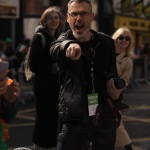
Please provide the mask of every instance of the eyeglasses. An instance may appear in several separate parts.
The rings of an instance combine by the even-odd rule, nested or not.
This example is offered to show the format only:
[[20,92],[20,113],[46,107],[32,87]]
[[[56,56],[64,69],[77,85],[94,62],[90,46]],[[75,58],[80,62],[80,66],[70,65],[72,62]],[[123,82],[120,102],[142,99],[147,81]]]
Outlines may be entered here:
[[84,12],[76,13],[78,12],[74,12],[72,13],[68,13],[72,18],[76,19],[78,16],[79,15],[81,16],[79,17],[85,18],[90,14],[92,13],[88,12]]
[[124,40],[125,38],[126,41],[130,41],[132,39],[128,36],[125,36],[121,35],[117,38],[120,40]]

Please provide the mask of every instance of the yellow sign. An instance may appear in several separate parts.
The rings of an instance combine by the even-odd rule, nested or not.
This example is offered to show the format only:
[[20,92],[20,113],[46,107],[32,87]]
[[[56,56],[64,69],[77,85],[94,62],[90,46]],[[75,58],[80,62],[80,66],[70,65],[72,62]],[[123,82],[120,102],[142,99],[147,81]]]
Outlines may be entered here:
[[139,19],[131,17],[120,16],[116,15],[115,18],[114,23],[114,27],[117,28],[124,26],[127,26],[129,29],[134,30],[145,31],[149,32],[150,30],[150,20],[143,19]]

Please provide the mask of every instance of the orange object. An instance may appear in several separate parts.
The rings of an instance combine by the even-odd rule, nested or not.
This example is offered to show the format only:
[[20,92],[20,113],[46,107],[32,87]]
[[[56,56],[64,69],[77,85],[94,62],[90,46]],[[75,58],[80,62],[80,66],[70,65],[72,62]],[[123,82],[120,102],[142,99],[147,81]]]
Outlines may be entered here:
[[9,78],[6,83],[8,85],[10,85],[13,81],[13,80]]

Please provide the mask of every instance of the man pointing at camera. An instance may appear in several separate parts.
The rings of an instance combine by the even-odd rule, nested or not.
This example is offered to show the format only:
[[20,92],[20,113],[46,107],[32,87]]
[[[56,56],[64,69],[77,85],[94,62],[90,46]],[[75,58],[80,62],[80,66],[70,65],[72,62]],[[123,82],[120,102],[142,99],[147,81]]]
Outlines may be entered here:
[[[56,41],[52,43],[50,53],[57,62],[59,71],[60,78],[59,111],[60,118],[63,123],[62,129],[58,137],[58,141],[57,150],[82,150],[87,141],[90,140],[92,141],[92,150],[114,150],[115,141],[116,137],[116,132],[115,128],[112,132],[104,132],[95,128],[92,122],[96,109],[97,105],[102,105],[105,103],[104,98],[108,93],[109,97],[113,100],[117,100],[119,97],[122,89],[118,90],[114,84],[114,80],[109,78],[107,81],[107,74],[112,73],[117,74],[116,69],[115,52],[114,41],[108,36],[102,33],[98,33],[90,29],[91,22],[93,21],[94,15],[92,12],[91,2],[87,0],[70,0],[68,4],[67,22],[69,23],[71,29],[61,35]],[[91,99],[94,102],[92,106],[88,104]]]

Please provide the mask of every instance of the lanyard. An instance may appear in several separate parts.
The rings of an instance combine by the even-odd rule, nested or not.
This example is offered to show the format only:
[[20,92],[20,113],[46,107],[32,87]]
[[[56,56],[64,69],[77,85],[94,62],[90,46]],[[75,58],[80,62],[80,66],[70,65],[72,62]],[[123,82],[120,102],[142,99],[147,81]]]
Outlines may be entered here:
[[98,47],[100,43],[98,43],[95,47],[95,49],[92,44],[93,39],[92,37],[91,43],[90,50],[92,53],[92,57],[91,58],[87,56],[83,53],[81,52],[82,55],[89,60],[90,60],[91,66],[91,72],[90,76],[92,80],[92,90],[91,88],[92,93],[95,93],[94,78],[93,67],[93,62],[95,55],[95,51],[97,47]]
[[93,62],[95,54],[95,49],[91,47],[90,46],[90,50],[92,53],[92,57],[91,58],[87,56],[83,53],[81,52],[84,57],[89,60],[90,60],[90,65],[91,63],[90,68],[91,66],[90,71],[91,71],[90,75],[92,83],[92,90],[91,88],[92,93],[95,93],[94,78],[93,69]]

